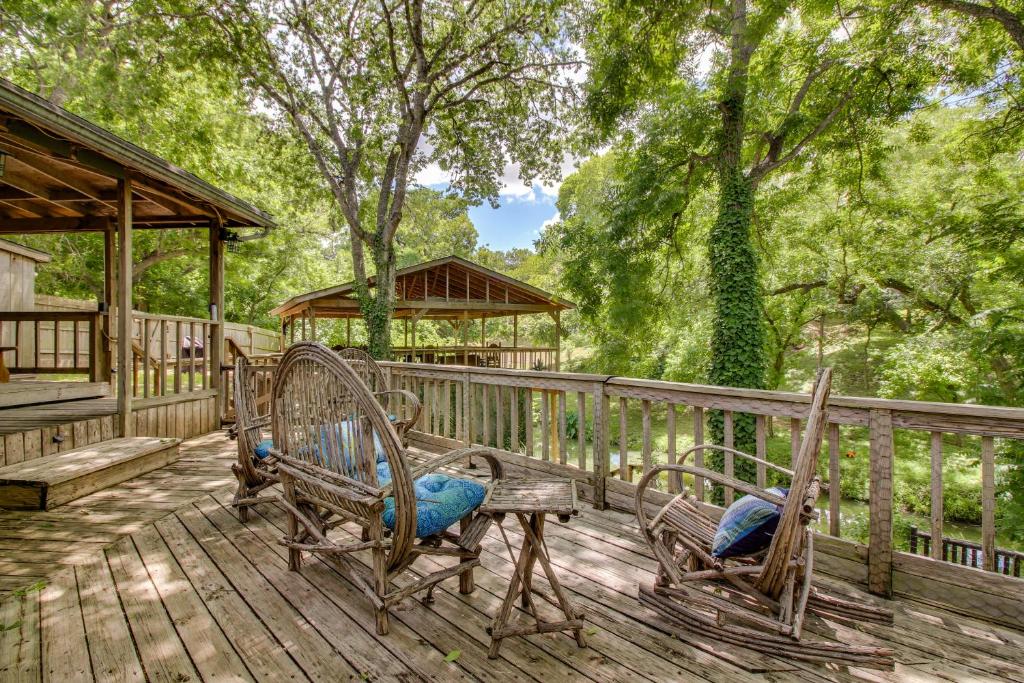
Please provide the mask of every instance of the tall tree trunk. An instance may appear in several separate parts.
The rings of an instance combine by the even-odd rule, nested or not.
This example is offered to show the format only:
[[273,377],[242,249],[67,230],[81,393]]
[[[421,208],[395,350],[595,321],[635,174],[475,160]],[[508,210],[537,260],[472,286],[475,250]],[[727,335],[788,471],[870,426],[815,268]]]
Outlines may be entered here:
[[372,246],[372,252],[376,273],[376,285],[372,296],[368,295],[360,297],[360,307],[367,328],[368,338],[368,353],[378,360],[390,360],[391,346],[391,324],[395,294],[395,255],[392,245],[377,237]]
[[[720,107],[722,124],[718,144],[719,197],[717,218],[709,234],[709,261],[714,312],[709,379],[715,385],[763,388],[765,376],[765,332],[759,304],[760,293],[757,258],[751,236],[754,188],[743,167],[743,144],[745,133],[745,108],[748,85],[748,67],[752,50],[746,34],[746,0],[732,0],[730,67]],[[734,443],[736,448],[750,453],[755,449],[755,423],[752,415],[734,415]],[[711,415],[711,435],[720,444],[724,439],[724,419],[720,412]],[[741,463],[753,465],[742,459],[737,465],[736,474],[749,478],[749,474]]]

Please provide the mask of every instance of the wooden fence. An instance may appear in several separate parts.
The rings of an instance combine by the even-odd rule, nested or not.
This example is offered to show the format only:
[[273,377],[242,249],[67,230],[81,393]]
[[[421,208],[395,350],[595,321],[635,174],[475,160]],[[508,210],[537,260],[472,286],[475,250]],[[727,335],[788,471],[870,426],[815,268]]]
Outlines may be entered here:
[[[942,537],[940,544],[939,560],[977,568],[983,564],[983,548],[981,544],[967,540]],[[995,551],[995,571],[1020,578],[1024,557],[1024,553],[997,547]],[[909,553],[932,556],[932,537],[930,533],[921,531],[915,526],[911,526],[908,539]]]
[[[798,452],[811,397],[802,394],[707,386],[609,376],[402,363],[382,363],[393,376],[393,386],[414,391],[425,405],[418,430],[441,445],[478,443],[501,447],[512,461],[519,457],[546,471],[579,477],[596,507],[612,506],[631,511],[634,473],[646,472],[655,463],[651,422],[663,419],[668,443],[658,459],[672,463],[690,442],[682,443],[681,426],[685,420],[696,444],[709,438],[709,415],[720,410],[725,445],[732,446],[739,415],[754,415],[757,456],[766,456],[769,430],[789,430],[792,457]],[[820,468],[828,487],[828,533],[815,546],[829,556],[818,567],[866,585],[874,593],[890,596],[896,593],[921,594],[922,582],[939,581],[943,587],[928,586],[926,592],[949,600],[961,595],[986,614],[1024,618],[1024,593],[1016,579],[989,574],[984,579],[961,571],[978,572],[893,550],[894,432],[903,430],[931,435],[931,535],[942,537],[943,435],[978,437],[982,518],[981,568],[993,573],[996,568],[995,525],[996,501],[994,480],[997,439],[1024,439],[1024,410],[1019,409],[833,396],[830,402],[828,429]],[[868,498],[869,538],[867,546],[841,541],[840,488],[842,446],[866,431],[869,448]],[[639,407],[639,449],[629,448],[630,420]],[[680,481],[662,481],[661,500],[679,490]],[[575,413],[575,444],[568,443],[568,414]],[[695,481],[694,492],[703,501],[709,493],[703,482]],[[730,474],[736,465],[729,454],[724,455],[724,470]],[[763,485],[767,475],[762,468],[755,475]],[[932,548],[932,558],[941,558],[941,548]],[[703,459],[698,453],[693,462],[700,467]],[[726,489],[726,502],[734,492]]]
[[30,311],[20,312],[2,311],[0,315],[0,337],[3,341],[4,362],[9,372],[28,374],[87,374],[95,382],[99,372],[101,345],[101,313],[94,311]]

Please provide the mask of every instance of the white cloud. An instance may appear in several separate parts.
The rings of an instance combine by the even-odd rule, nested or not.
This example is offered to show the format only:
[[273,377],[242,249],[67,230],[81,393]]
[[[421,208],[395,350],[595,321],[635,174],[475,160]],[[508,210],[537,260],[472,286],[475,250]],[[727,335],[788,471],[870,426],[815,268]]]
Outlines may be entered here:
[[450,175],[439,166],[436,162],[432,162],[420,170],[415,177],[415,182],[421,185],[427,186],[446,185],[450,179]]
[[554,215],[546,220],[542,223],[540,228],[537,232],[537,234],[541,234],[549,227],[553,225],[561,220],[561,216],[558,210]]

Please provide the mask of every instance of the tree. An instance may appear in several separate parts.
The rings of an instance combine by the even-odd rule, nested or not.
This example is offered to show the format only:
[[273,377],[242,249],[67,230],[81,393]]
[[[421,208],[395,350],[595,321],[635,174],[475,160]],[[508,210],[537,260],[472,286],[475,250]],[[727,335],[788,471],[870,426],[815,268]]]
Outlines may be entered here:
[[[558,142],[573,95],[568,69],[577,63],[561,26],[566,3],[541,0],[485,0],[427,4],[419,0],[342,1],[314,0],[261,0],[245,3],[199,0],[218,31],[220,49],[243,70],[245,83],[269,105],[285,115],[307,146],[350,232],[352,261],[360,307],[368,328],[370,353],[381,358],[389,353],[396,264],[395,235],[401,224],[409,188],[418,169],[435,162],[451,174],[451,188],[471,200],[496,197],[501,172],[508,160],[518,163],[523,177],[554,172],[562,157]],[[377,281],[372,295],[367,280],[372,273]],[[365,251],[370,251],[374,273],[367,268]]]
[[[691,202],[711,183],[715,188],[714,218],[706,232],[707,281],[712,305],[711,354],[707,377],[713,384],[762,388],[766,380],[766,339],[759,257],[754,235],[757,192],[784,169],[792,173],[824,152],[854,148],[870,137],[877,126],[891,123],[921,101],[928,87],[938,81],[937,66],[926,58],[927,31],[899,12],[873,12],[822,2],[722,2],[645,3],[614,0],[601,4],[598,23],[585,44],[594,65],[588,79],[588,104],[600,136],[615,141],[633,174],[623,174],[626,183],[612,202],[616,235],[625,235],[631,221],[636,232],[623,246],[646,256],[698,221],[686,221]],[[747,415],[736,424],[736,443],[743,448],[753,448],[754,421]],[[720,416],[712,424],[721,439]]]

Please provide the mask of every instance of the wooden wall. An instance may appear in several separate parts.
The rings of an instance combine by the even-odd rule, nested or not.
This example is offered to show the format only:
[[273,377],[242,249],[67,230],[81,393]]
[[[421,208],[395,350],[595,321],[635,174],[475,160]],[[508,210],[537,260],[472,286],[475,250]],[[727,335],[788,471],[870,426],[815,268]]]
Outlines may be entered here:
[[[118,436],[116,416],[106,416],[98,418],[42,428],[0,436],[0,465],[12,464],[92,444]],[[132,413],[136,422],[136,436],[156,436],[188,439],[220,429],[219,420],[217,394],[204,392],[203,396],[179,402],[137,407]],[[59,437],[63,440],[56,444],[53,437]]]

